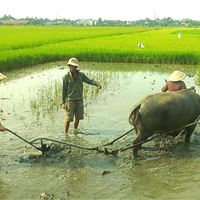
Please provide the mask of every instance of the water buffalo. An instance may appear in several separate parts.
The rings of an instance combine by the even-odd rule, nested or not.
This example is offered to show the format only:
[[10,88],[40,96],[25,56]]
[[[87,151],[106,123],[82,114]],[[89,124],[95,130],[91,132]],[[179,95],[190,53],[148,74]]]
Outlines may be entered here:
[[[199,117],[200,113],[200,95],[192,91],[186,89],[180,91],[174,92],[158,93],[150,95],[145,98],[138,104],[134,107],[129,117],[129,123],[133,125],[136,131],[137,135],[136,139],[133,142],[133,144],[137,144],[133,147],[133,157],[137,156],[138,151],[142,144],[142,141],[144,141],[148,138],[154,134],[158,133],[163,134],[169,131],[174,130],[178,130],[171,133],[171,134],[176,135],[180,132],[182,127],[195,121]],[[185,142],[189,142],[190,137],[196,126],[195,124],[186,128]]]

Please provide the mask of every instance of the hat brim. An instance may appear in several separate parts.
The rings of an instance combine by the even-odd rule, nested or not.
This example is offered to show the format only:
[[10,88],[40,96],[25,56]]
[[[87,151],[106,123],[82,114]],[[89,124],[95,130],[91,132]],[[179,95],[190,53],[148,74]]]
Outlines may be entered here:
[[184,73],[179,75],[175,74],[171,74],[168,79],[170,81],[179,81],[183,80],[186,76],[186,74]]
[[67,66],[80,67],[77,65],[67,64]]
[[71,66],[78,67],[80,66],[76,63],[71,61],[68,61],[67,66]]

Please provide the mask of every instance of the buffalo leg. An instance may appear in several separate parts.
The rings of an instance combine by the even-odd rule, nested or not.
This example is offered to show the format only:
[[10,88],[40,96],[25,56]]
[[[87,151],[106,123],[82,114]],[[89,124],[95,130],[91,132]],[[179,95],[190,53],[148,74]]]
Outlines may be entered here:
[[144,136],[147,134],[139,134],[137,138],[133,141],[133,156],[134,158],[138,156],[138,151],[141,147],[141,145],[145,142],[148,137],[149,136]]
[[191,126],[187,128],[186,129],[185,142],[188,143],[190,142],[190,139],[191,135],[193,132],[196,126],[196,125],[192,126]]

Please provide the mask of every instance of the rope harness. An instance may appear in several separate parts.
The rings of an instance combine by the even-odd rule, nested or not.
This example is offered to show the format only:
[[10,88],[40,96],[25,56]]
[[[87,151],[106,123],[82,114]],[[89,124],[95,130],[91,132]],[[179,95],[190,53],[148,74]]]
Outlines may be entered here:
[[[79,145],[62,141],[54,140],[56,139],[51,139],[43,137],[41,138],[37,138],[31,141],[29,141],[20,136],[16,133],[10,130],[11,129],[6,129],[6,130],[25,142],[26,143],[27,143],[36,149],[42,152],[42,154],[44,154],[50,150],[51,146],[54,143],[63,144],[67,146],[74,147],[81,149],[88,150],[94,150],[107,154],[112,154],[116,155],[118,152],[122,152],[129,149],[134,147],[135,146],[148,142],[157,138],[161,136],[161,135],[155,135],[145,140],[134,144],[128,147],[115,150],[109,150],[109,149],[105,147],[111,145],[115,142],[128,134],[132,131],[134,130],[134,128],[130,129],[130,130],[118,137],[113,140],[112,141],[100,146],[92,147],[86,147]],[[192,126],[199,123],[198,121],[200,118],[200,114],[195,121],[184,126],[184,127],[177,129],[168,131],[161,134],[164,135],[166,135],[172,132],[178,131],[182,132],[185,128]],[[43,142],[45,141],[49,141],[53,143],[51,145],[47,146],[48,145]],[[41,146],[39,147],[35,145],[34,143],[38,142],[39,141]],[[102,148],[103,146],[103,150]]]

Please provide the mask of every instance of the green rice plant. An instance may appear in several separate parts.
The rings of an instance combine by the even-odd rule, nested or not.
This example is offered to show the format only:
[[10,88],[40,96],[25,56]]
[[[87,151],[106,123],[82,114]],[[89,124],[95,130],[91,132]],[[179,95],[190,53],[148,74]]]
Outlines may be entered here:
[[34,113],[37,119],[40,119],[40,117],[52,116],[53,116],[54,112],[59,109],[61,100],[61,83],[58,81],[53,81],[53,82],[49,80],[47,84],[43,84],[38,87],[36,92],[36,96],[30,98],[30,106],[32,113]]
[[90,38],[96,38],[104,36],[115,35],[119,35],[136,32],[148,30],[147,28],[137,28],[133,29],[128,27],[124,28],[118,27],[73,27],[51,26],[0,26],[0,51],[7,50],[14,50],[26,48],[31,48],[41,46],[48,44],[53,44],[70,41],[79,40]]
[[[68,59],[73,56],[78,58],[81,61],[110,62],[120,62],[151,63],[159,63],[164,64],[168,63],[173,64],[200,64],[200,37],[199,38],[200,28],[157,28],[157,29],[145,27],[44,27],[38,27],[32,26],[28,27],[18,26],[0,26],[0,70],[2,71],[11,70],[17,68],[27,67],[43,63]],[[138,48],[138,43],[144,43],[145,49]],[[177,36],[180,31],[183,37],[179,38]]]

